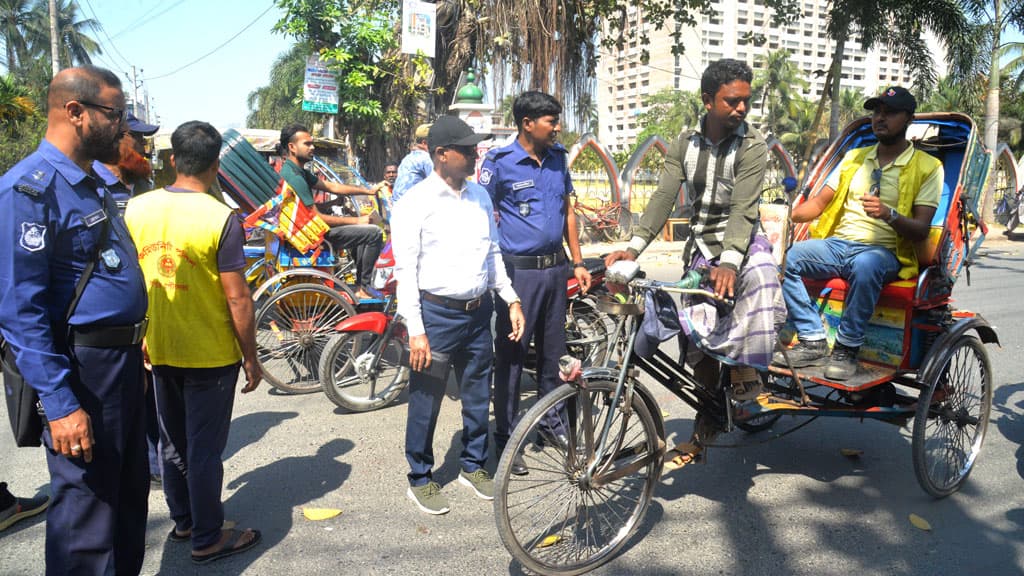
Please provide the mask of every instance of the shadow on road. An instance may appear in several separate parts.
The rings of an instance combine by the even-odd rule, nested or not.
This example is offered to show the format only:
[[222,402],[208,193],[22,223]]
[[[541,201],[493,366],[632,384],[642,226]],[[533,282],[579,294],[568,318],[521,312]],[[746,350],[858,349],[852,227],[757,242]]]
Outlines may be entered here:
[[250,527],[262,531],[262,541],[254,549],[216,562],[208,566],[194,567],[190,559],[190,545],[183,543],[165,542],[159,574],[201,573],[223,575],[239,575],[244,573],[251,563],[282,541],[292,529],[296,511],[304,505],[340,488],[351,472],[351,466],[336,459],[353,449],[353,443],[346,439],[334,439],[321,446],[315,455],[284,458],[245,473],[228,484],[227,488],[237,490],[224,504],[226,518],[237,519],[239,530]]
[[231,431],[222,459],[226,462],[242,448],[249,445],[255,444],[265,436],[269,430],[288,420],[298,417],[298,412],[257,412],[244,415],[233,420],[231,424]]

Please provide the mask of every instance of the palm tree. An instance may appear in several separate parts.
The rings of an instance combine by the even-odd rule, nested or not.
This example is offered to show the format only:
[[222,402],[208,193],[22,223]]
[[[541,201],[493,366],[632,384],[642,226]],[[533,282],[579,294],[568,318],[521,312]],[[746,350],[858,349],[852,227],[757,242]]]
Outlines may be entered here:
[[[930,50],[922,34],[926,28],[933,32],[950,52],[969,32],[968,22],[957,0],[833,0],[827,28],[828,35],[836,42],[831,68],[833,78],[831,100],[834,104],[841,101],[841,66],[846,43],[858,37],[865,51],[880,45],[886,46],[891,54],[908,66],[915,76],[915,85],[918,89],[933,85],[936,78]],[[829,129],[830,140],[838,135],[841,106],[832,105]]]
[[863,103],[868,99],[859,89],[853,89],[845,88],[841,91],[839,104],[840,114],[840,122],[844,126],[856,119],[866,115],[867,113],[863,107]]
[[290,123],[300,123],[312,127],[319,119],[319,114],[302,111],[301,107],[306,58],[311,50],[307,44],[299,43],[278,57],[271,66],[269,84],[250,92],[247,98],[247,104],[250,111],[247,120],[248,127],[279,129]]
[[585,92],[580,95],[575,102],[574,108],[576,125],[577,130],[582,133],[590,132],[596,134],[598,129],[599,108],[596,100],[591,93]]
[[28,47],[24,35],[24,30],[30,19],[31,11],[29,0],[0,0],[0,38],[4,43],[6,51],[6,57],[5,64],[9,73],[16,73],[26,60]]
[[790,59],[791,51],[784,49],[780,49],[766,54],[758,58],[762,63],[761,70],[756,74],[752,87],[753,94],[758,95],[764,124],[771,132],[778,133],[781,127],[782,120],[794,98],[799,95],[799,91],[807,88],[808,84],[801,69]]
[[1004,57],[1014,56],[1002,67],[1001,74],[1012,79],[1012,86],[1014,90],[1019,92],[1024,86],[1024,42],[1009,42],[1002,46],[999,51],[999,58],[1001,62]]
[[791,102],[786,114],[787,118],[787,123],[778,137],[786,149],[793,155],[798,167],[809,159],[804,157],[812,149],[822,135],[813,130],[816,118],[816,102],[797,95]]
[[641,143],[652,135],[658,135],[668,141],[672,141],[687,127],[695,127],[704,111],[704,106],[699,93],[695,91],[689,92],[668,88],[660,91],[651,97],[648,102],[648,109],[642,116],[639,122],[644,128],[637,137],[637,143]]
[[0,124],[7,128],[14,128],[37,113],[37,109],[31,97],[31,91],[23,85],[18,83],[13,74],[0,75]]
[[[102,50],[98,42],[87,34],[101,31],[102,27],[100,23],[92,18],[80,18],[80,7],[76,0],[57,0],[57,27],[59,38],[59,63],[62,68],[75,65],[92,64],[92,56],[102,54]],[[50,53],[49,12],[47,0],[38,0],[34,6],[26,28],[26,38],[35,55],[39,56]]]

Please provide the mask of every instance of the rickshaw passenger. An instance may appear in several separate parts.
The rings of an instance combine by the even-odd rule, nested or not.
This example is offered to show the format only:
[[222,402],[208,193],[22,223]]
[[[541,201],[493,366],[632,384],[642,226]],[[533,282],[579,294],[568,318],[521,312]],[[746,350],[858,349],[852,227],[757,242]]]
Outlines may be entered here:
[[[691,236],[682,252],[687,271],[705,270],[716,294],[736,298],[736,304],[728,315],[718,318],[712,305],[683,298],[682,327],[692,345],[687,348],[687,361],[699,381],[713,387],[719,380],[719,360],[703,353],[729,359],[734,398],[751,399],[761,392],[761,382],[751,366],[768,367],[777,338],[776,326],[785,317],[777,270],[767,238],[757,233],[759,218],[758,205],[767,163],[767,147],[761,134],[744,120],[749,110],[751,70],[745,63],[728,58],[711,63],[702,75],[701,90],[706,113],[701,119],[697,130],[685,131],[667,151],[658,189],[653,193],[627,250],[614,252],[605,258],[607,266],[620,259],[635,260],[664,225],[672,211],[682,185],[688,190],[685,204],[691,211]],[[695,460],[716,431],[698,413],[691,442],[680,443],[667,457],[666,468],[675,470]]]
[[[927,238],[931,222],[940,198],[944,174],[941,162],[926,152],[919,151],[904,137],[916,111],[916,99],[905,88],[893,86],[864,103],[864,108],[872,111],[871,128],[879,143],[847,152],[837,170],[833,171],[821,192],[793,210],[792,219],[795,224],[819,219],[811,230],[812,239],[794,244],[788,251],[783,289],[790,320],[796,328],[799,342],[787,352],[794,367],[826,365],[825,377],[832,380],[848,380],[856,374],[858,352],[865,339],[865,330],[884,284],[895,280],[915,277],[919,271],[913,244]],[[801,278],[830,279],[840,276],[848,285],[835,345],[830,356],[821,317]],[[787,366],[781,353],[776,353],[772,363]]]
[[282,129],[280,142],[281,152],[285,160],[281,170],[281,177],[288,182],[304,205],[312,208],[330,228],[325,237],[335,250],[348,249],[356,264],[356,296],[361,299],[373,298],[375,294],[372,283],[374,265],[380,253],[383,241],[381,229],[371,221],[371,216],[338,216],[321,212],[316,206],[313,189],[341,195],[372,195],[371,191],[366,188],[322,180],[302,167],[313,159],[314,147],[312,137],[308,129],[295,123]]

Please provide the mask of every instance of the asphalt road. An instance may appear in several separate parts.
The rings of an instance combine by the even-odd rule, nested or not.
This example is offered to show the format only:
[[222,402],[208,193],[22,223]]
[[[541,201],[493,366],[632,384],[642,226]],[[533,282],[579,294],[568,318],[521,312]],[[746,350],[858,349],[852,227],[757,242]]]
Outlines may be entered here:
[[[766,444],[737,432],[720,440],[753,444],[741,448],[711,450],[707,465],[692,466],[663,480],[639,531],[622,554],[594,574],[856,575],[1024,574],[1024,338],[1024,307],[1019,299],[1024,281],[1024,245],[995,238],[987,244],[971,274],[971,287],[962,276],[954,293],[958,307],[980,312],[996,326],[1003,347],[989,346],[996,388],[988,436],[974,472],[961,492],[934,502],[918,487],[912,467],[909,430],[882,423],[821,419],[793,434]],[[145,574],[421,574],[440,575],[521,573],[498,539],[491,504],[476,499],[458,483],[459,403],[446,398],[435,437],[435,450],[441,463],[434,473],[452,502],[452,512],[439,518],[421,514],[406,498],[404,446],[405,395],[396,404],[372,413],[349,414],[335,408],[322,394],[283,397],[264,384],[258,391],[238,398],[225,460],[225,503],[228,518],[263,531],[264,541],[256,550],[196,570],[188,560],[189,546],[164,540],[172,525],[161,491],[150,493]],[[0,535],[0,574],[42,574],[45,528],[42,517],[20,523]],[[43,452],[13,447],[9,433],[0,433],[0,477],[21,495],[48,488]],[[693,413],[667,392],[652,385],[665,412],[668,430],[677,437],[688,436]],[[655,278],[678,279],[677,257],[668,247],[644,257],[644,266]],[[303,507],[340,508],[342,515],[316,523],[302,517]],[[920,531],[907,520],[911,512],[928,520],[933,531]],[[841,447],[864,450],[862,458],[852,460],[840,455]]]

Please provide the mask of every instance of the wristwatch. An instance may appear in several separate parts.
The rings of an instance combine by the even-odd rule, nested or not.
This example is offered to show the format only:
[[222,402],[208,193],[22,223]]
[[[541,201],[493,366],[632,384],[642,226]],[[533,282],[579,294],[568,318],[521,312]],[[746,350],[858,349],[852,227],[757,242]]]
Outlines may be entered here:
[[895,209],[889,208],[890,211],[888,216],[885,221],[888,224],[892,224],[899,218],[899,214]]
[[574,262],[573,264],[573,268],[584,268],[586,267],[584,263],[581,261],[577,262]]

